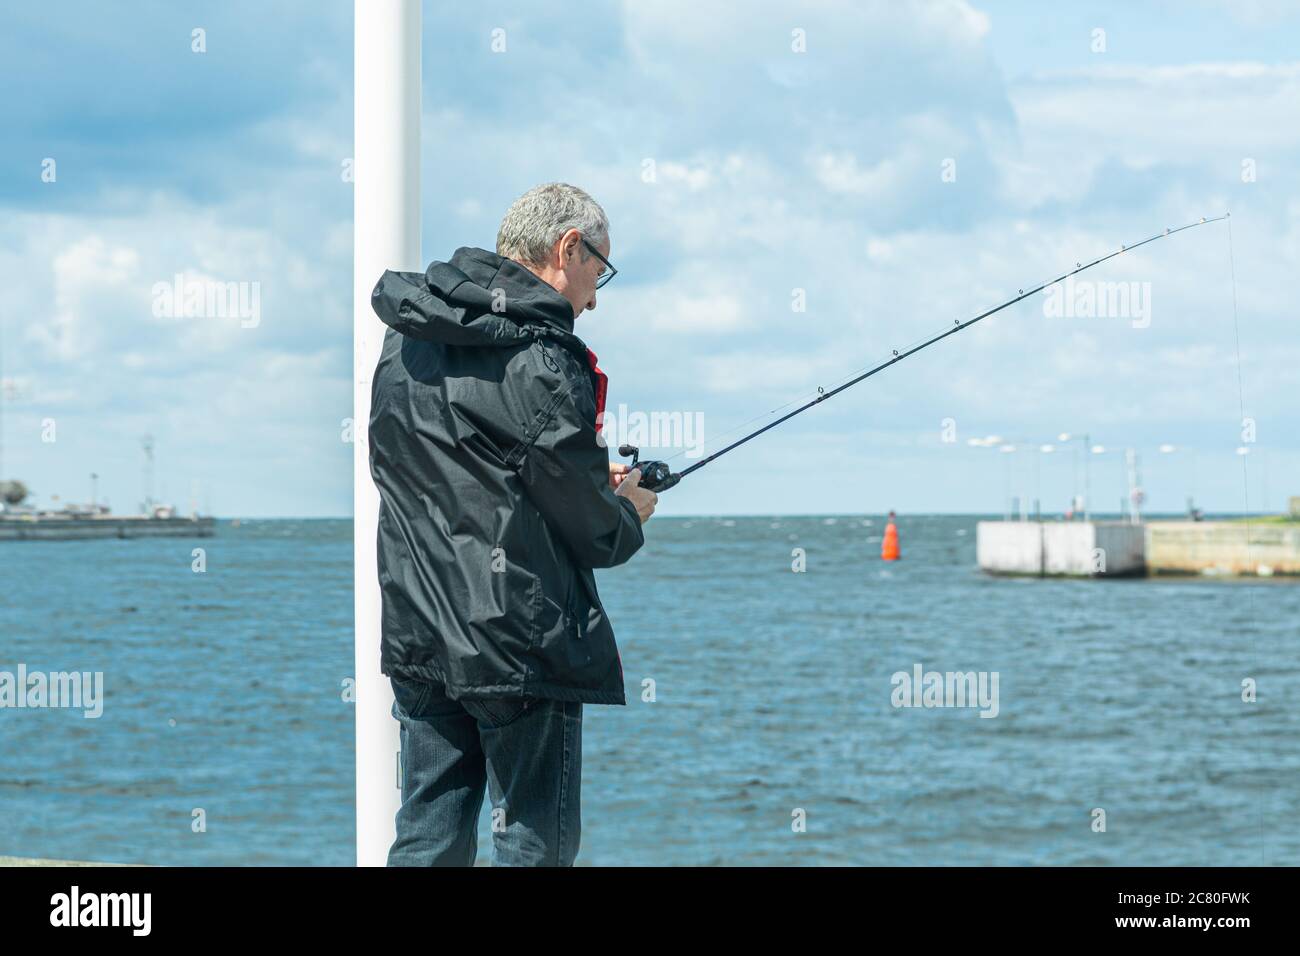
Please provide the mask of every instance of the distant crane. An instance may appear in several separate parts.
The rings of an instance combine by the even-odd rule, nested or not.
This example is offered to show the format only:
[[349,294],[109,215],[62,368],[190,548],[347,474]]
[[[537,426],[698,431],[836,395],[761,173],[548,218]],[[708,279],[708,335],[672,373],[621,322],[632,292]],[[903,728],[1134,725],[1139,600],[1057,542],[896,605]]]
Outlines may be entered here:
[[142,436],[141,443],[144,455],[142,478],[143,499],[142,512],[146,515],[152,514],[154,503],[154,438],[150,433]]

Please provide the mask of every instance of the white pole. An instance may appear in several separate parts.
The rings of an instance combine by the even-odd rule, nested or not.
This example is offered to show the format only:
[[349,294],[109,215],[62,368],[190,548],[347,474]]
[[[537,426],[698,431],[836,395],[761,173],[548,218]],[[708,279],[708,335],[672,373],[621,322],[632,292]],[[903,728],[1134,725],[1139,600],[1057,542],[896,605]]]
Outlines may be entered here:
[[367,431],[370,412],[371,377],[380,353],[385,328],[371,309],[370,292],[385,269],[420,271],[420,204],[421,0],[356,0],[354,10],[354,510],[356,825],[357,865],[382,866],[394,837],[394,816],[401,802],[397,776],[398,728],[389,711],[393,700],[387,679],[380,674],[380,626],[381,602],[376,569],[376,535],[379,499],[370,475]]

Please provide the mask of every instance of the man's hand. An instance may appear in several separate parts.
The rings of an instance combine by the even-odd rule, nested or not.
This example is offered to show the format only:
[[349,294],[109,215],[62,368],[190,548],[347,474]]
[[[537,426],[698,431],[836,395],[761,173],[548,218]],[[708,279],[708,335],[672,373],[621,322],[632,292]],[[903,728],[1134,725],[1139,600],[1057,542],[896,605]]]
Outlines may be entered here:
[[[657,504],[657,494],[639,486],[641,475],[640,469],[637,468],[619,476],[615,494],[629,499],[633,503],[642,524],[646,522],[654,512]],[[615,466],[611,464],[611,481],[614,481],[613,469]]]
[[629,466],[625,463],[621,462],[609,462],[609,479],[611,488],[616,490],[630,470]]

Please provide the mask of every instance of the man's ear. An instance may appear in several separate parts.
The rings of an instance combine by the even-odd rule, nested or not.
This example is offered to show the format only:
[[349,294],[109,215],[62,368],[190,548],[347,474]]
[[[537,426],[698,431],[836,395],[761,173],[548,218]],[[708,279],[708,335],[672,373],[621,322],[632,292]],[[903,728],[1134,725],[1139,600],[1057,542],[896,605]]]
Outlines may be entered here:
[[561,257],[559,267],[562,271],[567,264],[570,258],[577,254],[579,244],[581,240],[581,235],[577,229],[570,229],[562,238],[560,243]]

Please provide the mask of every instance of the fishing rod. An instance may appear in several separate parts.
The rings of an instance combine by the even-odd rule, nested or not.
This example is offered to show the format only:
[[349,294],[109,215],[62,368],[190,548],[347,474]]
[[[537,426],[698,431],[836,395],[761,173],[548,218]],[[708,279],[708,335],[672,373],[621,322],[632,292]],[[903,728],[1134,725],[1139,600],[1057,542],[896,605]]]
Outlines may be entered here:
[[1218,217],[1200,219],[1195,222],[1161,232],[1131,245],[1121,245],[1119,249],[1085,264],[1077,262],[1075,269],[1027,291],[1020,290],[1017,296],[966,321],[954,320],[953,326],[904,351],[894,350],[891,358],[829,391],[818,388],[818,396],[786,414],[735,441],[679,472],[674,473],[665,461],[639,461],[639,448],[628,444],[619,445],[619,455],[632,457],[630,466],[641,470],[640,486],[657,493],[673,487],[688,475],[760,435],[916,353],[1005,309],[1055,284],[1117,256],[1152,242],[1201,225],[1229,219],[1230,212]]

